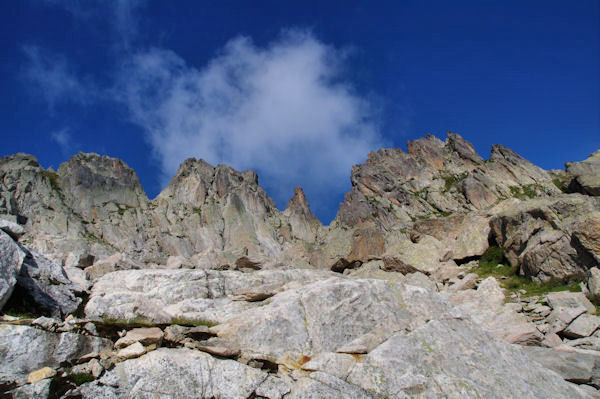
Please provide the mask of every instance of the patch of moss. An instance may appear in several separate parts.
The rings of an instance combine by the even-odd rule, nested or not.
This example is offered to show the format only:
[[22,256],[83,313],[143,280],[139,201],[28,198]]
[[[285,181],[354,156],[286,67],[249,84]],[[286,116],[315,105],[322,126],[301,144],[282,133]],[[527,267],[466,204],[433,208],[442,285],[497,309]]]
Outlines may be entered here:
[[58,183],[58,177],[59,179],[58,173],[47,170],[45,170],[40,173],[47,179],[48,179],[51,189],[57,193],[60,198],[64,201],[65,198],[61,188]]
[[539,186],[535,184],[525,185],[520,187],[518,186],[513,186],[509,187],[511,192],[512,196],[519,199],[523,199],[527,198],[532,199],[538,196],[537,190]]
[[564,186],[564,181],[558,178],[555,178],[551,180],[555,186],[564,193],[566,190]]
[[468,172],[464,172],[459,175],[451,174],[445,174],[440,177],[444,180],[445,185],[444,186],[444,192],[448,192],[453,187],[457,186],[459,182],[463,180],[468,177],[469,173]]
[[76,385],[78,386],[83,384],[89,382],[93,381],[95,379],[93,375],[92,374],[84,373],[77,373],[73,374],[66,375],[66,379],[72,382]]
[[482,256],[479,261],[479,265],[470,271],[476,273],[479,277],[484,278],[491,276],[498,279],[502,287],[506,289],[509,293],[525,290],[527,293],[520,295],[525,297],[532,296],[539,296],[550,292],[565,291],[577,292],[581,291],[580,287],[578,282],[571,282],[559,280],[552,280],[546,283],[540,283],[532,281],[525,277],[517,274],[519,268],[509,266],[504,258],[502,248],[495,246],[490,246]]

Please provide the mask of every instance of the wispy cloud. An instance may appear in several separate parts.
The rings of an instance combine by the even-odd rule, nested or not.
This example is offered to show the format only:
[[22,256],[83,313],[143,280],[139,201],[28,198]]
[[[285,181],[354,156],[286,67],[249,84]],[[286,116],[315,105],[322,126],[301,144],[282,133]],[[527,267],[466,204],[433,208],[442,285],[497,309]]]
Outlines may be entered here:
[[51,132],[50,137],[55,143],[57,143],[63,155],[70,155],[74,147],[72,135],[69,128],[66,127],[61,129]]
[[138,9],[145,4],[145,0],[43,0],[44,3],[48,5],[62,8],[68,12],[75,18],[86,21],[95,19],[107,22],[118,38],[118,46],[125,49],[129,49],[133,40],[135,39],[138,33],[138,25],[139,21],[137,13]]
[[258,170],[278,203],[283,205],[288,198],[294,185],[302,185],[311,199],[327,197],[331,192],[344,191],[348,186],[351,165],[364,161],[369,151],[381,146],[381,139],[374,122],[373,108],[343,78],[342,69],[346,56],[345,52],[322,43],[311,34],[303,31],[288,31],[278,40],[263,48],[255,45],[249,38],[239,37],[229,42],[214,59],[201,69],[190,66],[173,51],[158,49],[139,53],[122,65],[118,89],[135,122],[144,129],[162,165],[165,180],[172,176],[181,162],[188,157],[201,157],[214,164],[225,163],[240,169],[252,168]]
[[36,92],[36,96],[39,92],[47,102],[51,113],[58,102],[77,102],[83,104],[88,103],[94,95],[94,91],[91,86],[86,80],[79,77],[76,71],[74,71],[63,56],[46,51],[36,46],[25,46],[23,49],[26,59],[22,72],[23,77],[28,81]]

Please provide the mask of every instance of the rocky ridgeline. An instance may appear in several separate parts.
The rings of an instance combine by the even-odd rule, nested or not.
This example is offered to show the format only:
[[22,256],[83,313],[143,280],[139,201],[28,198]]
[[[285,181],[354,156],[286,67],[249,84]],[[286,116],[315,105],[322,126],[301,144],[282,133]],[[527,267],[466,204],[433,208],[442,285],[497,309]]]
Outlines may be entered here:
[[[282,213],[259,185],[256,173],[191,159],[185,160],[168,186],[153,201],[147,198],[134,171],[120,160],[93,154],[77,154],[55,171],[42,168],[32,155],[18,154],[0,159],[0,306],[5,314],[0,325],[0,390],[5,397],[152,398],[469,398],[579,398],[600,397],[600,320],[594,304],[600,296],[600,151],[583,161],[568,163],[565,171],[544,171],[503,146],[493,146],[490,158],[484,161],[461,136],[450,133],[446,142],[431,136],[408,143],[408,151],[383,148],[352,169],[352,187],[331,226],[323,226],[313,214],[300,187]],[[583,292],[554,291],[561,282]]]

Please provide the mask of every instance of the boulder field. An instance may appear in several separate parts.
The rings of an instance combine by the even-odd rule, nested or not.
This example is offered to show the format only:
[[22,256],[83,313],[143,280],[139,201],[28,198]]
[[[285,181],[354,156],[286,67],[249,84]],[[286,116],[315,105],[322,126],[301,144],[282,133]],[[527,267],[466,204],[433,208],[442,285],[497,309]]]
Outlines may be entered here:
[[21,153],[0,158],[0,389],[1,398],[407,398],[600,398],[600,318],[595,305],[600,304],[600,175],[599,150],[582,162],[567,162],[565,170],[544,171],[504,146],[495,145],[486,161],[458,134],[449,133],[445,142],[431,135],[408,143],[407,151],[386,148],[369,154],[366,163],[352,167],[350,189],[329,227],[314,217],[302,189],[297,187],[285,210],[279,211],[258,182],[258,174],[194,159],[184,161],[167,187],[154,200],[147,197],[135,172],[120,160],[94,154],[76,154],[56,170],[44,169],[34,156]]

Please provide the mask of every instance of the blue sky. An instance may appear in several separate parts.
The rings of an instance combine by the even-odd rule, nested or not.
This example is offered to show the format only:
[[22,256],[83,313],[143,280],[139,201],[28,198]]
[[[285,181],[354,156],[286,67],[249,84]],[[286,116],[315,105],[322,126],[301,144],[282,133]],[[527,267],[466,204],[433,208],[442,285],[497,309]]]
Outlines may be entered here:
[[350,166],[364,161],[369,151],[384,147],[406,148],[406,142],[431,133],[443,138],[447,131],[461,133],[486,158],[492,144],[502,143],[543,168],[562,168],[565,161],[581,160],[600,147],[600,10],[598,1],[387,1],[376,2],[336,1],[191,1],[163,2],[148,0],[19,0],[0,4],[0,89],[0,114],[1,156],[19,152],[33,153],[43,165],[56,167],[77,151],[94,152],[121,158],[136,170],[148,195],[152,198],[166,185],[181,161],[190,156],[258,171],[261,184],[282,210],[297,184],[304,188],[314,212],[324,222],[330,222],[350,185]]

